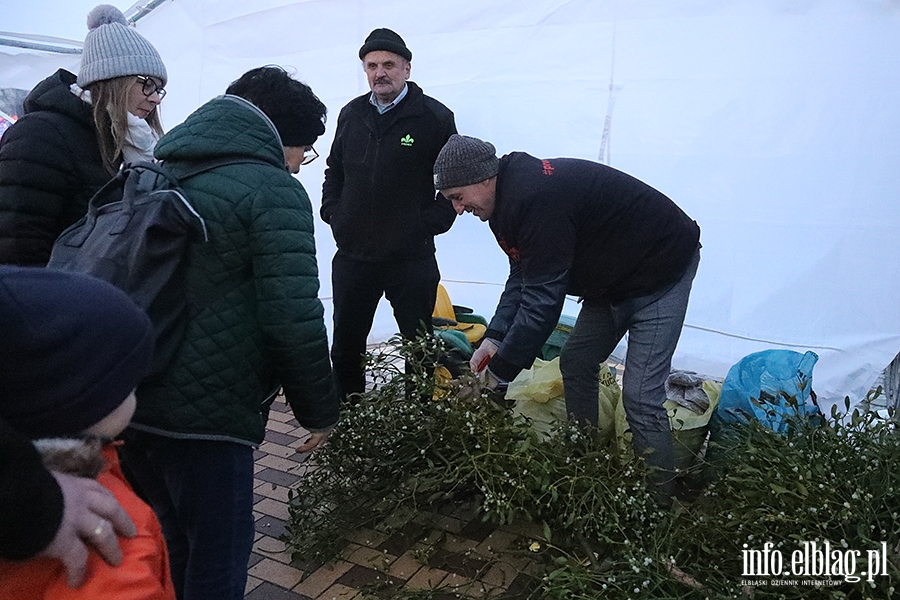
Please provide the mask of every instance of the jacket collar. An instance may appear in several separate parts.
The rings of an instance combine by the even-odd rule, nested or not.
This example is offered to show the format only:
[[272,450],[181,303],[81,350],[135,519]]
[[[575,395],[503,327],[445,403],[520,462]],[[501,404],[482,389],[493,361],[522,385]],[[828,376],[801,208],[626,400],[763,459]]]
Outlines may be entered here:
[[74,95],[70,89],[70,85],[76,82],[77,76],[64,69],[59,69],[56,73],[40,82],[28,95],[23,103],[24,113],[44,111],[59,113],[67,116],[93,128],[93,117],[91,105]]
[[352,104],[352,110],[366,125],[372,131],[377,133],[379,129],[376,124],[376,117],[389,120],[387,127],[381,126],[383,132],[396,121],[402,118],[421,116],[425,112],[424,101],[424,93],[418,85],[411,81],[407,81],[408,91],[405,97],[392,109],[379,116],[377,109],[369,103],[370,92],[355,99]]

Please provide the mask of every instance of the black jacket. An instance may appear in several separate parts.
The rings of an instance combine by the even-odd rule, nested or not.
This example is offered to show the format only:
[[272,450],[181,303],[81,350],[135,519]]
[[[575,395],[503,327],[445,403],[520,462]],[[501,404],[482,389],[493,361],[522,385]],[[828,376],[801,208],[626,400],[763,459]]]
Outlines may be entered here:
[[441,196],[435,197],[433,178],[434,161],[447,140],[456,130],[453,113],[439,102],[425,95],[415,83],[408,81],[408,93],[395,107],[381,116],[370,102],[368,93],[351,101],[341,111],[325,174],[321,212],[322,219],[331,226],[338,249],[352,258],[369,261],[395,260],[424,256],[435,253],[433,237],[448,230],[457,216],[451,204]]
[[510,258],[511,273],[486,336],[504,341],[490,368],[499,377],[511,381],[522,368],[528,368],[558,321],[566,294],[613,303],[665,291],[683,276],[699,245],[700,227],[665,195],[628,174],[607,166],[584,160],[563,158],[542,160],[518,151],[502,157],[498,173],[495,204],[489,223],[500,245]]
[[48,261],[54,240],[66,228],[84,215],[91,197],[112,175],[104,168],[90,106],[70,92],[69,86],[76,81],[76,75],[61,69],[32,89],[24,103],[25,115],[7,130],[0,141],[0,263],[42,266]]
[[64,505],[62,491],[54,478],[44,466],[37,451],[29,439],[12,429],[4,420],[0,419],[0,559],[23,559],[32,557],[47,547],[54,538],[62,520]]

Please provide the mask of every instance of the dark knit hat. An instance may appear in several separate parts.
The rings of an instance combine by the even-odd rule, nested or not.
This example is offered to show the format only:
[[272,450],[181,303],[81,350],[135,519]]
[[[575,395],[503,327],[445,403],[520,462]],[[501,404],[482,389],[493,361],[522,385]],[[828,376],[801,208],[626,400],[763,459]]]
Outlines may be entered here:
[[372,31],[366,39],[359,51],[359,57],[362,61],[369,52],[381,50],[392,52],[404,58],[410,62],[412,58],[412,53],[407,47],[403,39],[395,32],[386,28],[379,28]]
[[76,434],[99,422],[119,406],[137,386],[149,365],[154,345],[154,331],[148,318],[124,292],[104,281],[84,275],[48,269],[13,267],[0,267],[0,417],[20,433],[33,439]]
[[491,143],[472,137],[456,134],[452,134],[438,155],[434,165],[434,187],[438,190],[442,190],[474,184],[491,178],[497,175],[499,168],[499,160],[496,155],[495,147]]
[[76,82],[82,89],[97,81],[132,75],[151,76],[160,80],[164,86],[167,82],[167,72],[159,54],[152,44],[131,27],[121,11],[112,5],[104,4],[96,7],[88,14],[87,23],[89,31],[84,41],[81,65]]

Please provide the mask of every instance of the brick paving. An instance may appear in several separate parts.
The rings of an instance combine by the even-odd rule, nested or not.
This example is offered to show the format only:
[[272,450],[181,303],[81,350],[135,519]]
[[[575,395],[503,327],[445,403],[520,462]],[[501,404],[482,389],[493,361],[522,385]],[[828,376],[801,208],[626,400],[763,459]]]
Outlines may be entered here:
[[337,560],[311,571],[294,562],[279,537],[286,533],[288,489],[296,485],[310,468],[307,454],[298,454],[293,449],[309,435],[293,418],[288,405],[280,398],[272,405],[266,438],[255,455],[254,513],[257,531],[250,562],[245,600],[363,600],[362,587],[377,584],[415,590],[442,589],[447,593],[434,593],[433,600],[455,599],[454,590],[478,597],[512,600],[524,597],[534,581],[538,566],[528,558],[524,550],[530,535],[538,537],[537,528],[522,526],[516,529],[495,528],[476,519],[473,508],[461,506],[433,516],[428,525],[411,524],[389,535],[378,531],[362,530],[348,535],[348,545]]

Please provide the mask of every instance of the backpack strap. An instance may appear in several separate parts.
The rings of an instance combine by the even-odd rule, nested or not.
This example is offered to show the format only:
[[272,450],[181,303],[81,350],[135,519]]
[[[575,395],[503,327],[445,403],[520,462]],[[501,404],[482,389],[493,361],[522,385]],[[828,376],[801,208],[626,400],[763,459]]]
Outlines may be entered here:
[[[246,156],[222,156],[210,160],[186,162],[187,168],[180,171],[176,177],[176,181],[182,181],[208,171],[224,166],[239,164],[256,164],[270,166],[276,166],[270,162],[257,158]],[[162,163],[164,169],[166,167],[165,163]]]

